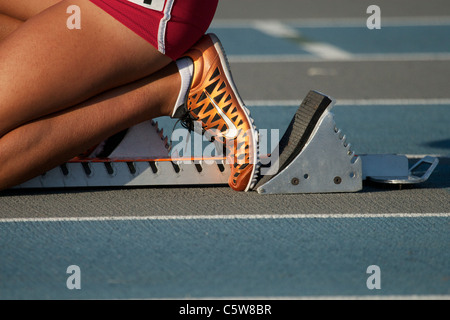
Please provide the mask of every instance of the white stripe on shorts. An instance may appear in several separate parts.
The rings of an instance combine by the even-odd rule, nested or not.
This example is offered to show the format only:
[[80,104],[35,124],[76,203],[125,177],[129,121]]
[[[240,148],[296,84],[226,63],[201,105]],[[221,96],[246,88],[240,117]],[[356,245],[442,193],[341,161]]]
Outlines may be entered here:
[[167,24],[170,20],[171,18],[171,14],[174,3],[175,0],[167,0],[164,10],[164,15],[160,22],[158,34],[158,49],[161,53],[165,54],[166,50],[165,45],[166,47],[166,36]]

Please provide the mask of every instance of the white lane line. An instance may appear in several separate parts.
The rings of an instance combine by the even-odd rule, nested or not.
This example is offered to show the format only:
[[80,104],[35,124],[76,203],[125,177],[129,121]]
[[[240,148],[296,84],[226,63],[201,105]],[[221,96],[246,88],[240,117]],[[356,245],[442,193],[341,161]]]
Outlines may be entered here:
[[97,222],[120,221],[161,221],[184,220],[268,220],[291,219],[343,219],[386,218],[433,218],[450,217],[450,213],[381,213],[377,214],[295,214],[273,215],[268,214],[248,215],[185,215],[175,216],[171,215],[163,216],[125,216],[85,217],[64,217],[42,218],[1,218],[0,223],[14,223],[37,222]]
[[[291,40],[298,43],[299,48],[311,54],[311,56],[305,54],[283,55],[228,55],[230,62],[235,63],[271,63],[294,62],[337,61],[353,61],[357,62],[368,61],[445,61],[450,60],[450,54],[446,52],[438,53],[415,53],[411,54],[407,53],[393,54],[354,54],[330,44],[314,41],[303,36],[299,28],[342,27],[361,27],[366,28],[366,20],[358,18],[356,19],[308,20],[276,20],[272,19],[264,20],[252,20],[248,21],[236,20],[225,20],[217,21],[212,28],[250,28],[272,37]],[[383,26],[387,27],[392,26],[400,27],[405,26],[450,26],[450,17],[438,17],[392,18],[383,19]]]
[[[225,300],[229,301],[238,300],[295,300],[450,300],[450,295],[357,295],[347,296],[343,295],[329,296],[322,296],[318,295],[316,296],[273,296],[243,297],[239,296],[233,297],[220,297],[182,298],[176,298],[173,300],[195,300],[199,301],[204,300]],[[151,300],[167,300],[167,298],[159,298],[157,299],[148,299]]]
[[330,44],[324,43],[305,43],[301,45],[301,49],[306,51],[328,61],[339,60],[351,60],[353,55],[348,52]]
[[[414,106],[431,106],[436,105],[443,106],[450,106],[450,98],[431,98],[429,99],[336,99],[336,106],[342,105],[345,106]],[[282,106],[287,107],[299,106],[302,100],[246,100],[245,102],[247,106],[252,107],[278,107]]]
[[[269,54],[241,55],[228,55],[229,63],[295,63],[318,62],[409,62],[450,61],[450,53],[406,53],[384,54],[380,53],[372,54],[337,54],[336,47],[333,47],[335,50],[331,57],[330,55],[324,58],[315,54],[317,53],[311,52],[314,54],[277,54],[273,55]],[[300,49],[304,49],[302,46]]]
[[299,32],[295,29],[278,20],[259,20],[252,22],[249,26],[265,34],[273,37],[282,38],[299,38]]
[[253,23],[252,27],[257,30],[267,35],[278,38],[288,39],[298,44],[301,49],[313,55],[325,60],[351,60],[352,54],[348,52],[330,44],[313,41],[305,38],[301,33],[301,32],[277,20],[268,20],[266,21],[257,21]]
[[[366,28],[367,18],[350,18],[339,18],[289,19],[280,19],[276,20],[292,27],[297,28],[327,28],[331,27],[336,28],[359,27]],[[420,16],[414,17],[410,16],[408,17],[382,17],[382,27],[404,27],[427,26],[450,26],[450,16]],[[211,26],[213,28],[233,29],[248,28],[252,28],[255,23],[264,23],[265,20],[257,19],[215,19]]]
[[351,106],[356,106],[367,105],[365,106],[374,105],[379,105],[400,106],[415,106],[420,105],[418,106],[424,105],[428,106],[433,105],[450,105],[450,99],[442,98],[444,99],[343,99],[338,101],[337,104]]

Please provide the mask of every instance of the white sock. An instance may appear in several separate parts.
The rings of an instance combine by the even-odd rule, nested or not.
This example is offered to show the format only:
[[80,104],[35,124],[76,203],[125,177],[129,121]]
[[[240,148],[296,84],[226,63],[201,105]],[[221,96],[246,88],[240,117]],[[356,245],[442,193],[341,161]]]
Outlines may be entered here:
[[176,61],[176,62],[181,78],[181,86],[177,101],[173,109],[172,118],[174,118],[178,109],[185,104],[187,95],[191,85],[191,81],[193,76],[194,68],[192,60],[189,58],[182,58]]

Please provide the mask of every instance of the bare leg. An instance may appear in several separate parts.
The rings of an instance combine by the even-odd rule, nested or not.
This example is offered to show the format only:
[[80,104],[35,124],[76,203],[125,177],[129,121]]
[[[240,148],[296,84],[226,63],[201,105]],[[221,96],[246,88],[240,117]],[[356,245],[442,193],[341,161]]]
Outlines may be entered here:
[[53,5],[61,1],[62,0],[17,0],[13,1],[7,0],[0,0],[0,41],[1,41],[14,31],[18,29],[23,23],[25,21],[34,16]]
[[89,148],[114,134],[141,122],[156,117],[170,115],[178,94],[180,86],[180,80],[177,67],[172,64],[156,74],[128,85],[111,90],[77,106],[58,113],[31,122],[11,131],[0,140],[0,190],[17,185],[47,171],[69,160]]
[[[30,121],[76,105],[96,95],[116,87],[124,85],[153,74],[170,63],[171,59],[159,53],[155,48],[93,4],[87,0],[64,0],[51,7],[25,22],[22,26],[0,43],[0,137],[15,128]],[[68,5],[78,5],[81,10],[82,30],[68,30],[67,25],[68,14],[66,12]]]
[[1,41],[14,31],[18,29],[21,25],[24,22],[6,15],[0,13],[0,41]]
[[[150,118],[169,114],[176,100],[180,86],[180,80],[175,66],[168,57],[161,54],[151,45],[87,0],[64,0],[28,20],[0,43],[0,189],[4,189],[29,179],[68,160],[115,133]],[[66,25],[68,15],[65,11],[69,5],[77,5],[81,8],[82,30],[69,30]],[[8,3],[0,0],[0,7]]]
[[0,12],[11,17],[24,21],[34,16],[53,5],[61,1],[62,0],[4,0],[0,0]]

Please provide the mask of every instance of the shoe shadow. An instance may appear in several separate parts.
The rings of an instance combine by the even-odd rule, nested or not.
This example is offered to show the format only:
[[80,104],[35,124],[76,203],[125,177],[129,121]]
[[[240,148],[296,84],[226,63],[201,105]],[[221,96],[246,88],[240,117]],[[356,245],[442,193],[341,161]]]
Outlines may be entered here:
[[450,149],[450,139],[444,139],[442,140],[432,141],[424,144],[424,146],[431,147],[431,148],[444,149]]

